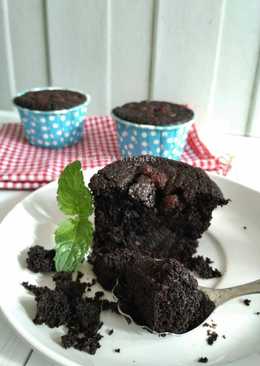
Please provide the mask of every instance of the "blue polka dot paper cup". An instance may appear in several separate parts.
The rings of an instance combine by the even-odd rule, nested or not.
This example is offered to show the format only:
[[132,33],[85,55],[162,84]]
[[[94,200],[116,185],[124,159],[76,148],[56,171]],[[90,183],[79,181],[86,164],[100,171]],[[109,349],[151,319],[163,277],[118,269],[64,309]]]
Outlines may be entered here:
[[161,126],[148,125],[129,122],[122,119],[113,114],[113,118],[116,123],[116,126],[120,151],[122,157],[128,157],[148,154],[150,155],[168,158],[170,159],[179,160],[184,150],[186,143],[189,130],[193,122],[193,120],[180,124]]
[[[44,111],[32,110],[15,105],[19,113],[24,129],[24,133],[29,143],[40,147],[57,149],[66,147],[75,144],[81,140],[84,130],[84,121],[86,117],[87,109],[90,100],[90,96],[86,95],[87,100],[83,103],[71,108],[67,109],[51,111]],[[29,91],[52,90],[66,90],[62,88],[52,87],[50,88],[38,88],[30,89]],[[16,96],[20,96],[28,91],[24,91]]]

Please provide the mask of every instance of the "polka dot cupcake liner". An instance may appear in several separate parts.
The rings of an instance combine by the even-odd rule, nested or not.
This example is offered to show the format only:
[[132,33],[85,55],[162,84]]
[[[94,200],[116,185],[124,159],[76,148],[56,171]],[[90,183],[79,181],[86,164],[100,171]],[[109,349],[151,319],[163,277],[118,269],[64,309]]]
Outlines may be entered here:
[[[87,107],[90,101],[90,96],[88,95],[85,103],[79,105],[72,108],[53,111],[41,111],[31,110],[15,105],[18,111],[24,128],[24,134],[30,144],[41,147],[58,149],[75,144],[80,141],[83,135],[84,127],[84,121],[86,117]],[[38,89],[32,89],[29,91],[61,89],[56,87],[50,88]],[[20,95],[25,93],[25,92],[18,94]]]
[[158,126],[138,124],[123,120],[114,115],[113,115],[116,125],[119,146],[122,157],[128,157],[146,154],[177,160],[179,160],[184,150],[189,130],[194,120],[182,124],[167,126]]

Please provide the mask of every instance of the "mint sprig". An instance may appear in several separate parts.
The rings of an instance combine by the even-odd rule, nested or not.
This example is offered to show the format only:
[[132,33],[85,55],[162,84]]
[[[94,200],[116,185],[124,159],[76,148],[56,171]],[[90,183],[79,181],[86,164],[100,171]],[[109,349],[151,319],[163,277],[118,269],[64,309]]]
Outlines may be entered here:
[[61,174],[58,183],[57,200],[59,208],[67,217],[66,221],[61,222],[55,232],[55,263],[56,271],[65,271],[70,272],[75,271],[83,260],[86,253],[92,242],[93,234],[93,226],[88,217],[93,213],[93,202],[92,195],[88,188],[85,185],[80,161],[76,161],[66,166],[66,167]]
[[91,193],[87,187],[85,186],[83,174],[81,168],[81,164],[78,160],[66,166],[64,170],[61,174],[59,178],[58,184],[57,199],[60,210],[66,215],[70,215],[89,216],[93,213],[93,202]]

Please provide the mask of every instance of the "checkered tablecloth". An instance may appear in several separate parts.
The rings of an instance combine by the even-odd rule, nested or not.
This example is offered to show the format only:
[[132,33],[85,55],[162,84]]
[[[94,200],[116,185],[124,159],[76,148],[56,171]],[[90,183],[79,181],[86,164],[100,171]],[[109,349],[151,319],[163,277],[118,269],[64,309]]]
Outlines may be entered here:
[[[102,166],[120,158],[114,122],[109,116],[93,116],[86,119],[84,130],[84,137],[81,142],[73,146],[58,150],[49,149],[36,147],[29,144],[24,137],[22,125],[18,123],[3,124],[0,130],[0,188],[5,189],[35,189],[57,178],[64,167],[69,163],[75,160],[80,160],[84,169]],[[213,156],[199,138],[197,132],[195,125],[193,125],[190,131],[185,149],[181,160],[192,165],[210,171],[214,171],[226,175],[230,168],[230,164],[219,157]]]

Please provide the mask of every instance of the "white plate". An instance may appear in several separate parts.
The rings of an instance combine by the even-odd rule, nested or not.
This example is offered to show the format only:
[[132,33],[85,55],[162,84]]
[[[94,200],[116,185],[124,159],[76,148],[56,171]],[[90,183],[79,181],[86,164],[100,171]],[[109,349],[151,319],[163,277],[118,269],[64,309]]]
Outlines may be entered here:
[[[32,296],[20,285],[22,281],[51,284],[49,276],[36,275],[25,269],[26,248],[37,243],[50,248],[53,244],[52,235],[56,224],[62,217],[56,206],[56,183],[52,183],[31,194],[14,208],[4,220],[0,228],[1,247],[0,270],[0,300],[2,310],[13,326],[32,346],[59,363],[70,366],[88,365],[101,366],[119,365],[124,366],[132,365],[152,366],[195,365],[200,356],[207,356],[211,364],[223,364],[243,357],[260,350],[260,317],[253,313],[260,311],[260,295],[249,296],[252,300],[250,307],[245,306],[241,299],[236,299],[219,308],[211,317],[218,325],[216,330],[219,337],[212,347],[206,344],[206,327],[201,327],[188,334],[179,336],[171,335],[164,338],[150,334],[133,324],[128,325],[124,319],[110,313],[104,315],[104,325],[101,331],[105,336],[101,341],[102,346],[94,356],[72,349],[64,350],[58,342],[63,329],[50,329],[46,326],[35,326],[31,321],[35,311],[35,304]],[[240,185],[219,177],[214,177],[226,197],[233,199],[229,206],[215,210],[211,227],[201,240],[200,252],[215,260],[216,265],[224,274],[220,280],[202,281],[208,285],[222,287],[235,285],[260,278],[260,222],[260,194]],[[92,277],[90,267],[84,266],[86,277]],[[111,328],[115,330],[112,336],[106,335],[106,330]],[[93,170],[89,170],[86,175],[86,181],[93,174]],[[121,348],[121,353],[113,352],[115,348]]]

